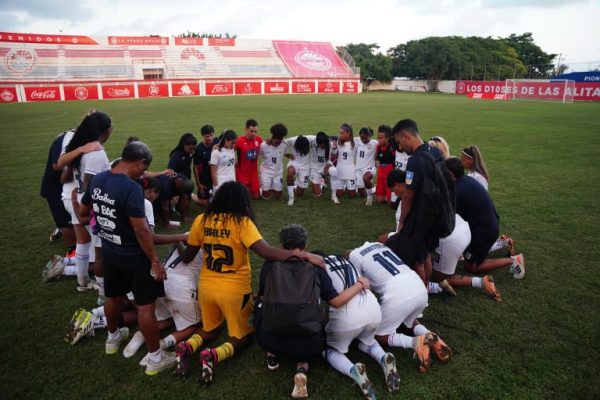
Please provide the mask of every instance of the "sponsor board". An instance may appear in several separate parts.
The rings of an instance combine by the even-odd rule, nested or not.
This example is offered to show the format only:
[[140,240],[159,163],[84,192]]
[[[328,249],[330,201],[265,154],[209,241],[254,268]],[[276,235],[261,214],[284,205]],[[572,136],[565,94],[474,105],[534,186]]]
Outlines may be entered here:
[[64,86],[63,88],[65,100],[94,100],[99,98],[97,85],[89,85],[85,85],[69,86]]
[[35,50],[26,48],[15,48],[17,49],[12,49],[6,53],[5,58],[5,65],[8,70],[14,73],[21,74],[25,74],[31,71],[35,65],[37,59],[37,55]]
[[235,39],[233,38],[208,38],[208,45],[211,46],[235,46]]
[[26,101],[36,101],[34,102],[43,101],[57,101],[61,100],[60,91],[58,86],[51,86],[47,87],[24,87]]
[[349,78],[355,76],[352,72],[338,56],[330,43],[320,42],[273,41],[276,49],[286,65],[295,77],[344,77]]
[[265,94],[288,94],[289,92],[289,82],[286,82],[267,81],[264,83],[265,87]]
[[200,96],[200,88],[198,82],[194,82],[192,83],[172,83],[172,96],[176,97],[187,96]]
[[108,36],[108,41],[109,45],[169,45],[169,37],[149,36]]
[[261,84],[260,82],[235,82],[235,93],[238,95],[261,94],[262,93]]
[[176,37],[175,40],[175,45],[179,45],[186,46],[195,45],[199,46],[203,45],[203,38],[199,37]]
[[140,98],[157,97],[168,97],[168,84],[164,83],[153,83],[149,84],[138,84],[138,94]]
[[315,82],[313,81],[292,81],[292,93],[315,93]]
[[505,81],[456,81],[456,94],[465,94],[471,97],[470,93],[484,94],[496,94],[503,95],[510,100],[513,96],[520,99],[562,100],[565,94],[569,97],[573,95],[575,101],[600,101],[600,83],[575,82],[574,87],[570,86],[565,87],[565,82],[508,81],[508,85]]
[[318,93],[330,94],[339,93],[340,91],[340,84],[341,83],[337,82],[325,81],[327,82],[319,82],[318,87]]
[[0,32],[0,42],[16,42],[27,43],[66,44],[89,45],[89,44],[96,45],[99,43],[87,36],[63,35],[34,34],[30,33]]
[[358,81],[344,81],[342,84],[342,93],[358,93],[359,88],[359,84]]
[[16,102],[18,101],[16,89],[15,87],[2,87],[4,88],[0,88],[0,102]]
[[135,94],[134,89],[134,84],[125,84],[123,85],[102,85],[102,90],[103,98],[106,99],[131,98],[133,98]]
[[234,86],[233,82],[219,83],[221,82],[211,83],[206,83],[206,95],[232,95],[233,93]]

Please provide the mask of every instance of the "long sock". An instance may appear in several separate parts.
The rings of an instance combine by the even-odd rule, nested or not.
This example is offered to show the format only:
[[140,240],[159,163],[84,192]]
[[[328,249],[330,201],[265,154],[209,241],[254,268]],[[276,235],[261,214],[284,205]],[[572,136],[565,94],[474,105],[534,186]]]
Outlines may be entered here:
[[367,188],[366,190],[367,198],[372,199],[373,197],[373,189],[371,188]]
[[499,250],[505,247],[506,247],[506,245],[504,241],[500,239],[497,239],[495,243],[492,246],[489,251],[489,253]]
[[376,342],[371,345],[368,346],[361,342],[359,342],[358,347],[361,351],[369,355],[376,361],[380,364],[385,354],[386,354],[383,348]]
[[390,347],[413,348],[413,350],[415,345],[413,342],[414,337],[405,336],[407,335],[394,333],[389,335],[388,340],[388,344]]
[[234,354],[234,349],[233,345],[229,342],[226,342],[213,350],[215,350],[216,358],[215,362],[221,362],[226,359],[232,357]]
[[422,336],[430,332],[424,325],[420,324],[417,324],[413,329],[414,334],[417,336]]
[[78,284],[81,286],[87,285],[89,280],[88,276],[89,256],[90,242],[84,244],[76,244],[76,256],[77,272],[77,276]]
[[106,328],[107,326],[107,324],[106,317],[99,317],[94,324],[94,329],[99,329]]
[[151,361],[153,363],[159,363],[161,360],[161,354],[162,350],[159,348],[157,351],[149,353],[149,361]]
[[73,276],[77,275],[77,267],[73,265],[68,265],[70,266],[65,266],[63,273],[64,276]]
[[177,342],[174,336],[172,335],[167,335],[163,340],[167,348],[170,347],[174,346]]
[[99,296],[103,297],[105,296],[104,281],[104,277],[102,277],[96,276],[96,280],[98,287]]
[[105,315],[104,306],[100,306],[100,307],[95,308],[91,311],[94,316],[97,317],[104,317]]
[[294,187],[293,185],[291,186],[287,186],[288,194],[289,197],[292,198],[294,197]]
[[202,346],[203,342],[203,341],[202,337],[198,334],[194,334],[185,342],[187,343],[191,346],[194,353],[198,350],[198,348]]
[[64,257],[63,260],[63,264],[66,266],[71,266],[76,265],[76,262],[75,257]]
[[429,282],[428,287],[428,293],[433,294],[437,294],[443,292],[443,290],[439,285],[438,283],[433,282]]
[[350,372],[354,365],[345,355],[338,351],[333,349],[327,349],[322,352],[323,356],[330,365],[339,372],[351,378],[351,372]]
[[120,330],[118,329],[114,332],[108,332],[108,338],[109,340],[113,340],[118,339],[121,335]]
[[482,278],[478,277],[472,277],[472,287],[481,288],[483,288],[483,282]]

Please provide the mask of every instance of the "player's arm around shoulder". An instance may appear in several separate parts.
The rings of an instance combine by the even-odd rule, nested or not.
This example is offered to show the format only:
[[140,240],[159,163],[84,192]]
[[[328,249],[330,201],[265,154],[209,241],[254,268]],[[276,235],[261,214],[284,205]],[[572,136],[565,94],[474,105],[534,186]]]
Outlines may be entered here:
[[334,298],[328,301],[329,305],[335,308],[341,307],[349,302],[353,298],[358,294],[364,290],[370,290],[370,283],[368,278],[360,276],[354,285],[346,289]]

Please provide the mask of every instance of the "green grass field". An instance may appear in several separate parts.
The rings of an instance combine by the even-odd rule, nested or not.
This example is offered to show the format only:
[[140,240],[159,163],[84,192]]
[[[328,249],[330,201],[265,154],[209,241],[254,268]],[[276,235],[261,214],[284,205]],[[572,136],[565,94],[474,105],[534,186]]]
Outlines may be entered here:
[[[218,366],[215,384],[207,389],[197,386],[198,364],[193,370],[193,378],[183,382],[166,372],[150,379],[137,364],[144,352],[140,351],[133,360],[104,355],[104,330],[72,347],[63,341],[64,329],[75,308],[95,306],[96,294],[82,294],[75,291],[75,279],[64,279],[48,284],[40,284],[41,268],[52,254],[64,252],[62,244],[47,242],[53,223],[45,202],[39,195],[39,185],[50,143],[56,134],[76,125],[88,108],[96,107],[112,116],[115,129],[106,146],[109,158],[117,158],[127,136],[138,135],[154,152],[153,170],[162,170],[181,133],[197,133],[204,123],[241,132],[246,118],[257,118],[263,137],[272,123],[285,122],[292,135],[322,130],[335,134],[341,122],[350,122],[356,130],[365,125],[392,124],[407,116],[416,120],[424,137],[443,135],[456,156],[465,145],[478,144],[491,172],[490,192],[501,217],[501,230],[511,235],[528,260],[525,280],[515,281],[505,270],[494,273],[504,301],[498,304],[475,289],[461,289],[457,298],[432,297],[422,322],[455,348],[455,357],[447,366],[436,362],[427,374],[418,374],[416,361],[407,350],[394,350],[402,380],[400,394],[388,395],[380,368],[357,350],[350,351],[351,360],[364,362],[381,398],[430,399],[591,399],[600,397],[598,340],[600,331],[600,281],[597,264],[600,259],[599,201],[600,195],[600,104],[583,103],[571,104],[477,101],[450,95],[371,93],[361,95],[242,97],[22,104],[1,104],[0,188],[1,220],[0,337],[0,398],[179,398],[255,399],[290,398],[294,367],[285,361],[277,372],[268,372],[258,344]],[[292,222],[304,224],[310,235],[309,247],[340,253],[394,227],[393,210],[384,206],[364,207],[362,200],[344,201],[336,207],[325,196],[319,200],[306,195],[289,208],[284,201],[255,201],[259,229],[270,243],[275,244],[279,227]],[[360,398],[359,390],[319,359],[310,366],[309,393],[312,398],[329,399]],[[254,284],[262,261],[252,257]],[[193,206],[194,216],[202,210]]]

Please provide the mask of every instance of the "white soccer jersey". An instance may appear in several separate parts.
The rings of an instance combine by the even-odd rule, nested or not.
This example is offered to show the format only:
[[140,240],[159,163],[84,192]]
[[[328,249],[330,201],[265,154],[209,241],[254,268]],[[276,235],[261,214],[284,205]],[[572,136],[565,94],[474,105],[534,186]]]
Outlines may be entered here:
[[397,290],[399,286],[402,286],[402,297],[407,298],[420,294],[424,288],[424,286],[418,275],[402,262],[398,256],[388,247],[380,243],[365,242],[362,246],[353,250],[350,254],[349,258],[352,264],[356,267],[360,274],[365,276],[369,279],[372,289],[381,296],[385,296],[388,291]]
[[[63,184],[62,197],[61,195],[62,200],[66,200],[70,202],[71,196],[72,191],[78,187],[78,182],[74,179],[71,181]],[[75,131],[71,130],[66,133],[63,138],[62,145],[61,155],[66,153],[66,148],[72,139],[74,135]]]
[[341,145],[338,144],[337,170],[337,179],[342,180],[354,180],[356,176],[355,169],[355,158],[356,154],[357,146],[353,146],[353,142],[345,142]]
[[266,173],[272,175],[282,174],[283,157],[286,152],[286,144],[283,142],[276,146],[269,144],[265,141],[260,146],[259,155],[261,155],[263,159],[260,168],[261,174]]
[[152,203],[147,199],[144,199],[145,215],[149,226],[152,230],[155,227],[155,223],[153,207]]
[[394,169],[405,171],[406,171],[406,165],[410,156],[405,152],[403,151],[396,151],[395,154],[395,162]]
[[363,170],[375,167],[375,158],[376,150],[378,142],[372,138],[366,145],[360,138],[354,138],[354,140],[356,151],[356,170]]
[[219,150],[216,149],[212,151],[210,161],[210,165],[217,165],[217,182],[213,182],[214,186],[219,186],[226,182],[231,181],[235,181],[235,149],[228,149],[224,147]]
[[98,150],[83,155],[80,162],[80,166],[74,170],[74,175],[79,187],[80,191],[83,191],[84,174],[94,175],[93,176],[110,169],[110,164],[106,152],[103,150]]
[[306,175],[308,175],[308,171],[310,168],[310,151],[306,155],[302,155],[294,149],[294,145],[298,137],[294,137],[290,138],[284,140],[287,147],[286,154],[290,154],[295,158],[287,165],[292,165],[297,169],[301,169],[306,171]]
[[473,178],[479,183],[488,191],[488,182],[483,175],[475,171],[470,171],[467,175]]

